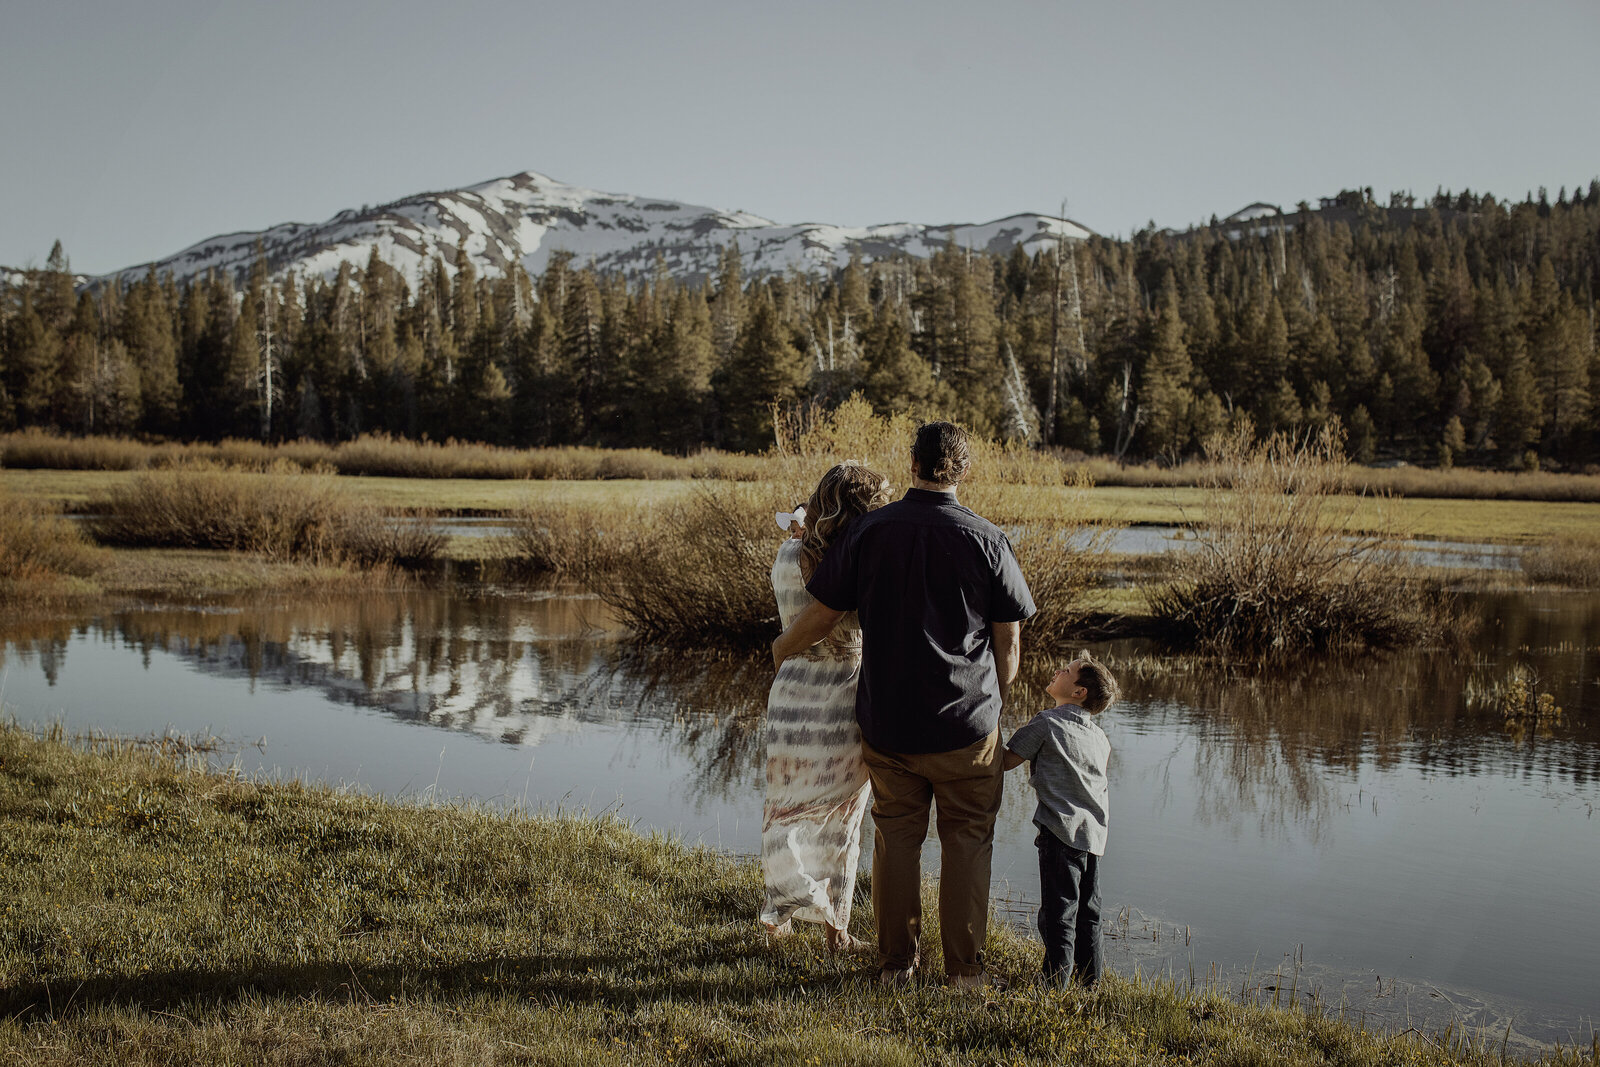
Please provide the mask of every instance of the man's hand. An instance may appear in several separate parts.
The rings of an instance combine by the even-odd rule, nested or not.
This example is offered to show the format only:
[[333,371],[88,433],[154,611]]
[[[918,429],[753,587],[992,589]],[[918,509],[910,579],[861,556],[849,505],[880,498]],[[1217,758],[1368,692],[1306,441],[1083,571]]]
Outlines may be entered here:
[[1000,692],[1003,703],[1007,700],[1009,689],[1020,668],[1021,648],[1020,634],[1021,622],[991,622],[991,631],[996,667],[999,679]]
[[819,601],[813,601],[795,619],[788,628],[771,644],[775,670],[779,668],[786,659],[810,647],[827,636],[845,613],[828,607]]

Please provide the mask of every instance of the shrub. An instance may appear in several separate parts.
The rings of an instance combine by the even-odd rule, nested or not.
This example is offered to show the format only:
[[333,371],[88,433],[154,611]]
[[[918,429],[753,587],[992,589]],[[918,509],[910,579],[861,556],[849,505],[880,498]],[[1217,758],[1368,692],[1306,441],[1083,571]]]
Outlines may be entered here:
[[[776,416],[776,443],[771,454],[774,463],[769,478],[803,495],[809,493],[822,469],[851,458],[881,472],[898,487],[910,484],[910,448],[921,419],[905,414],[878,416],[858,393],[833,410],[814,408]],[[971,442],[971,465],[964,484],[1061,485],[1077,477],[1056,456],[1017,445],[1009,445],[974,436]]]
[[584,579],[643,642],[694,648],[708,644],[738,647],[758,647],[778,635],[778,616],[770,580],[772,562],[782,534],[774,527],[769,493],[748,487],[704,483],[686,500],[655,509],[603,572],[590,572]]
[[1551,544],[1528,550],[1522,557],[1522,569],[1534,582],[1583,588],[1600,588],[1600,537],[1564,537]]
[[93,533],[102,543],[127,546],[200,548],[255,552],[271,558],[327,559],[334,555],[334,531],[344,505],[331,476],[303,474],[286,466],[266,475],[245,475],[220,468],[195,468],[152,471],[88,505]]
[[351,503],[332,474],[304,472],[286,462],[263,474],[246,474],[215,467],[192,467],[149,472],[138,476],[131,484],[89,504],[93,534],[105,544],[129,546],[215,549],[255,553],[273,559],[415,566],[434,560],[444,545],[432,515],[414,515],[395,522],[368,507]]
[[1196,533],[1197,549],[1175,556],[1175,581],[1147,593],[1153,614],[1165,621],[1176,644],[1219,655],[1269,661],[1341,648],[1388,648],[1437,638],[1452,628],[1455,617],[1449,600],[1397,565],[1384,537],[1347,534],[1348,520],[1361,499],[1347,494],[1349,471],[1336,430],[1326,430],[1302,441],[1280,435],[1256,445],[1243,432],[1213,441],[1207,452],[1215,470],[1211,508]]
[[579,507],[571,504],[543,505],[530,503],[510,513],[511,532],[505,537],[505,553],[519,570],[532,573],[548,573],[588,582],[612,570],[624,554],[633,549],[637,530],[659,519],[643,509]]
[[1102,604],[1097,591],[1102,587],[1109,564],[1110,548],[1118,528],[1107,524],[1081,524],[1064,526],[1036,523],[1017,528],[1012,539],[1016,556],[1039,612],[1024,625],[1027,645],[1048,649],[1072,640],[1081,627]]
[[77,524],[57,514],[32,505],[11,500],[0,494],[0,601],[47,597],[72,579],[85,579],[94,576],[107,564],[106,554],[88,541]]
[[440,528],[437,515],[431,511],[417,510],[388,516],[372,506],[352,507],[342,515],[337,534],[337,553],[344,560],[363,566],[392,566],[414,570],[428,567],[438,561],[448,540]]

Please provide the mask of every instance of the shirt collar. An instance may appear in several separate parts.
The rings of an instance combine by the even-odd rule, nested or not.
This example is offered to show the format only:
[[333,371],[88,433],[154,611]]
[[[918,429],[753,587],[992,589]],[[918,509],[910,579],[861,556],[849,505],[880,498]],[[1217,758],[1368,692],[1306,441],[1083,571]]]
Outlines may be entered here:
[[903,499],[908,501],[926,504],[957,504],[957,490],[953,487],[948,490],[941,491],[927,490],[913,487],[908,488]]
[[1074,703],[1060,704],[1053,710],[1057,713],[1073,718],[1085,723],[1093,722],[1092,716],[1082,707]]

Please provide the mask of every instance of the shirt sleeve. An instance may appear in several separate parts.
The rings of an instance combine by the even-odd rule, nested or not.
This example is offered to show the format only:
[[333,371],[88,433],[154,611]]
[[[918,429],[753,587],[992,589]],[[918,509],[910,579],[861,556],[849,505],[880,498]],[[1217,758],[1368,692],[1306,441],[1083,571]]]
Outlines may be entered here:
[[811,596],[828,608],[838,611],[852,611],[858,609],[858,559],[857,538],[852,535],[855,531],[848,531],[844,537],[830,545],[806,587]]
[[991,597],[990,622],[1020,622],[1036,614],[1037,609],[1008,540],[1002,537],[999,542],[998,551],[991,583]]
[[1047,729],[1041,717],[1036,716],[1013,733],[1005,745],[1008,750],[1025,760],[1031,761],[1036,758],[1045,740]]

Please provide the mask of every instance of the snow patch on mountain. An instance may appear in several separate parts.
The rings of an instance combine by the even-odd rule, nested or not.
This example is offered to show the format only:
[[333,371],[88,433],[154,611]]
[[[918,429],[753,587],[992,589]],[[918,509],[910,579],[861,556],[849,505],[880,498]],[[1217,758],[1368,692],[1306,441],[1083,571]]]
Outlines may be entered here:
[[256,260],[258,244],[272,274],[333,277],[347,263],[360,270],[373,252],[414,281],[437,256],[453,274],[458,246],[480,272],[501,273],[515,262],[536,275],[559,253],[571,254],[577,264],[638,279],[654,273],[658,260],[675,276],[700,280],[714,273],[721,249],[737,240],[745,273],[823,272],[845,265],[854,253],[868,261],[901,253],[924,258],[947,246],[1004,254],[1019,245],[1030,254],[1065,239],[1083,240],[1093,232],[1070,220],[1026,213],[986,223],[934,226],[906,223],[854,228],[820,223],[785,225],[753,214],[595,190],[560,182],[531,171],[458,190],[421,194],[370,209],[343,211],[321,224],[285,223],[263,231],[218,235],[155,262],[116,271],[105,279],[138,277],[151,270],[183,280],[216,270],[242,276]]

